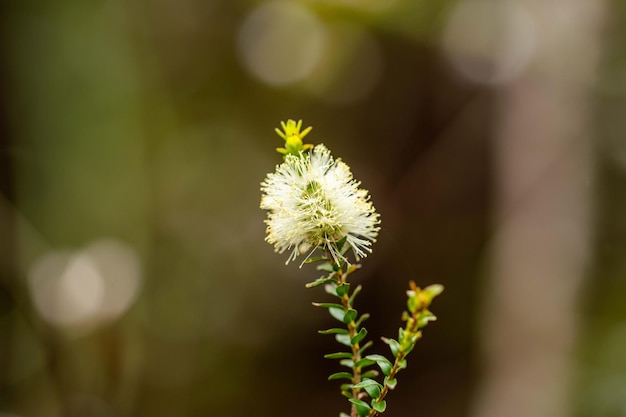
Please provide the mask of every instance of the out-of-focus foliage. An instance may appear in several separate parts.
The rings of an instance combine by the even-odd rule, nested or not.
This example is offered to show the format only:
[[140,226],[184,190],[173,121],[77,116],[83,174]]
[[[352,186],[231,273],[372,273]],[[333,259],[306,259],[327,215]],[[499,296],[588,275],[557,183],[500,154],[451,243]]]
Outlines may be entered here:
[[[315,126],[314,134],[345,160],[370,193],[384,223],[375,250],[357,279],[367,283],[358,303],[373,315],[368,328],[372,334],[395,334],[397,321],[379,315],[404,302],[405,282],[441,282],[447,289],[436,310],[439,321],[415,349],[424,362],[391,393],[386,416],[469,416],[481,371],[478,313],[490,285],[484,277],[485,247],[495,227],[491,219],[493,185],[500,176],[492,163],[494,136],[502,114],[501,91],[528,69],[524,67],[548,22],[530,23],[527,15],[505,7],[478,19],[459,1],[367,0],[269,2],[215,0],[4,2],[0,19],[2,65],[0,75],[0,416],[321,416],[341,408],[344,400],[325,379],[335,368],[322,358],[330,346],[314,330],[331,326],[333,320],[310,306],[310,272],[285,263],[264,240],[264,214],[259,208],[259,184],[281,159],[274,149],[282,144],[272,131],[278,121],[293,118]],[[622,249],[626,241],[621,207],[624,196],[624,102],[623,5],[609,1],[597,52],[601,56],[588,97],[596,165],[593,261],[578,305],[580,382],[574,389],[576,416],[615,415],[624,408],[624,321]],[[502,53],[492,33],[512,29],[511,53]],[[563,14],[559,23],[583,30]],[[412,406],[419,392],[419,410]]]

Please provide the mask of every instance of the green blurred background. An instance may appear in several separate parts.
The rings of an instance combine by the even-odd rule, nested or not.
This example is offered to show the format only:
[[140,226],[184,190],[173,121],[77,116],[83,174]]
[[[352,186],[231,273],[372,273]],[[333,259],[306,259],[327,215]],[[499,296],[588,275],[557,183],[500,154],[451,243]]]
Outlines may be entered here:
[[325,381],[337,364],[321,357],[338,348],[332,338],[315,332],[332,324],[332,318],[309,303],[326,298],[322,290],[303,287],[318,275],[314,268],[289,264],[266,243],[259,184],[281,159],[274,128],[289,117],[313,126],[310,142],[323,143],[349,164],[381,214],[383,231],[355,279],[365,287],[356,307],[373,315],[367,326],[379,352],[386,349],[377,337],[396,335],[409,279],[423,286],[437,282],[447,288],[432,308],[440,320],[427,328],[389,400],[388,417],[626,416],[626,220],[626,121],[625,2],[617,0],[544,1],[520,0],[308,0],[280,2],[221,0],[92,1],[26,2],[7,0],[1,5],[0,145],[0,417],[330,416],[348,408],[335,383]]

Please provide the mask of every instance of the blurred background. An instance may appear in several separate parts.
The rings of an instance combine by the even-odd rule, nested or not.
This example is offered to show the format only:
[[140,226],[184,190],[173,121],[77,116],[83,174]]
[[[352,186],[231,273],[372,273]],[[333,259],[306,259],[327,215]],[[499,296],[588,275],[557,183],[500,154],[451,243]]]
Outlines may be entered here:
[[325,381],[337,364],[321,357],[338,349],[333,338],[316,334],[334,320],[309,303],[326,299],[322,289],[306,290],[303,285],[319,276],[313,268],[289,264],[266,243],[259,184],[281,159],[275,148],[283,144],[273,131],[281,120],[300,119],[314,127],[309,142],[324,143],[350,166],[382,215],[382,234],[354,280],[365,286],[356,307],[372,314],[368,327],[377,351],[387,353],[378,336],[397,334],[409,279],[421,286],[441,282],[447,289],[431,308],[440,320],[429,326],[388,400],[387,416],[474,417],[626,417],[626,211],[626,55],[624,51],[626,3],[618,0],[332,0],[267,1],[199,0],[26,2],[6,0],[0,14],[0,417],[334,416],[348,408],[335,383]]

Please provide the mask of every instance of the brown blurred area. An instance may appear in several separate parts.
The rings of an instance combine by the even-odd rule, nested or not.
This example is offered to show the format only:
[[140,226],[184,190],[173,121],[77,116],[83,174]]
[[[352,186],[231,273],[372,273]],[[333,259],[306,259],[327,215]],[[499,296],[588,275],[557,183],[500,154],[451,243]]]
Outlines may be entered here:
[[7,0],[0,15],[0,417],[335,416],[348,407],[335,382],[325,380],[339,365],[322,357],[340,348],[331,337],[316,334],[334,320],[310,303],[327,298],[322,289],[306,290],[303,285],[319,276],[313,267],[289,264],[266,243],[259,184],[280,160],[281,139],[272,132],[282,119],[301,119],[313,128],[308,141],[326,145],[351,167],[381,214],[383,231],[354,280],[364,286],[356,307],[372,314],[367,326],[376,351],[387,352],[379,336],[396,336],[409,279],[421,286],[439,282],[447,288],[431,307],[439,321],[428,326],[389,400],[385,416],[478,417],[618,416],[626,413],[626,261],[626,223],[622,215],[626,197],[626,55],[623,50],[625,6],[621,1],[441,0],[170,1],[23,2]]

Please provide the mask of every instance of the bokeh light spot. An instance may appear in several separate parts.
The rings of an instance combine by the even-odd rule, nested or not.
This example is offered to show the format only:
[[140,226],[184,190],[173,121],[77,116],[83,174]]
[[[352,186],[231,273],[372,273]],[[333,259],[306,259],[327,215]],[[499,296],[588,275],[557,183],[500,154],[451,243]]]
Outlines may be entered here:
[[36,308],[43,319],[56,326],[86,329],[92,328],[99,324],[116,319],[128,309],[136,297],[140,286],[141,269],[138,257],[132,249],[123,243],[112,239],[105,239],[93,243],[83,250],[73,252],[69,251],[52,251],[44,255],[33,264],[29,272],[30,291]]
[[285,85],[299,81],[310,75],[318,62],[325,47],[326,39],[325,27],[312,13],[302,6],[294,3],[280,2],[272,2],[260,6],[252,12],[245,20],[239,32],[238,47],[241,59],[250,73],[266,83],[277,86]]
[[141,285],[141,264],[137,255],[133,248],[121,241],[112,239],[101,239],[90,244],[84,251],[96,262],[106,288],[99,313],[102,319],[109,321],[117,318],[127,311],[138,295]]
[[90,320],[98,309],[103,297],[103,286],[102,279],[92,259],[84,255],[75,255],[68,252],[53,252],[47,254],[36,263],[31,270],[30,277],[31,290],[36,308],[43,318],[52,324],[59,326],[70,326],[84,323]]

